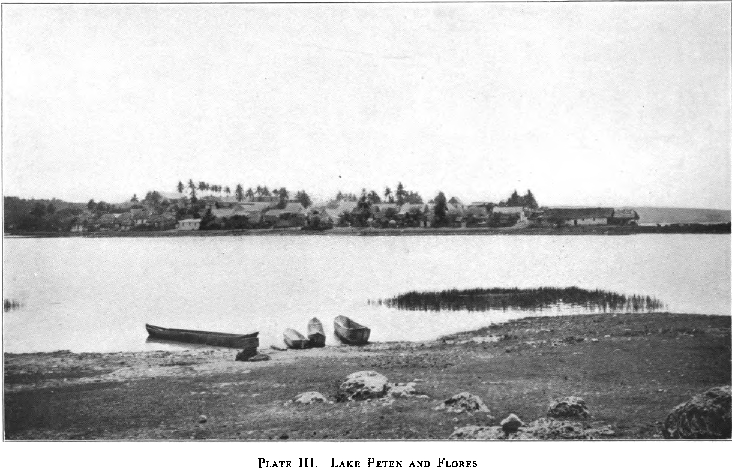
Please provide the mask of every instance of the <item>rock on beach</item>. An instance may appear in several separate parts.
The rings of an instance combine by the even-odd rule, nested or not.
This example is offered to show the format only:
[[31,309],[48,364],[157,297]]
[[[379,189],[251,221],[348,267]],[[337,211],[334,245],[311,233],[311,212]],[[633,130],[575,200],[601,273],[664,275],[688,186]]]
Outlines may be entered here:
[[502,426],[468,426],[457,429],[450,435],[449,439],[472,440],[586,440],[607,439],[615,436],[615,432],[608,426],[593,427],[586,423],[542,418],[522,426],[512,433],[505,432]]
[[461,392],[448,399],[442,404],[435,408],[437,410],[445,410],[449,412],[461,413],[464,412],[481,412],[490,413],[490,411],[481,398],[468,392]]
[[731,438],[730,391],[730,386],[712,388],[675,407],[666,418],[662,432],[664,437],[668,439],[727,439]]
[[500,426],[501,424],[502,430],[506,433],[514,433],[518,431],[519,427],[523,426],[524,424],[519,418],[518,416],[512,413],[508,417],[501,421]]
[[608,426],[594,427],[587,423],[546,418],[540,418],[521,429],[524,433],[523,439],[554,440],[587,440],[604,439],[616,436],[614,431]]
[[326,397],[320,393],[315,391],[310,391],[298,394],[293,401],[294,403],[299,404],[304,404],[323,403],[327,402]]
[[579,397],[571,396],[552,401],[547,414],[547,416],[551,418],[586,418],[590,416],[584,400]]
[[456,429],[450,436],[449,439],[460,440],[501,440],[506,439],[506,434],[500,426],[492,426],[488,427],[484,426],[476,426],[467,426]]
[[385,376],[374,371],[361,371],[349,375],[343,383],[339,387],[336,401],[357,400],[364,400],[384,397],[386,393],[388,380]]

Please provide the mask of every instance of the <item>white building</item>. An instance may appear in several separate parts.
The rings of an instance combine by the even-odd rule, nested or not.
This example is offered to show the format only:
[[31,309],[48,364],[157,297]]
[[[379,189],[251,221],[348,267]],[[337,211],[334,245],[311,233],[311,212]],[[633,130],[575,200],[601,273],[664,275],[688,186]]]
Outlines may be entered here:
[[183,219],[178,222],[176,229],[182,231],[188,231],[199,230],[201,221],[201,219]]
[[492,208],[492,214],[496,214],[508,216],[514,216],[518,217],[518,222],[525,222],[527,219],[525,209],[522,207],[502,207],[496,206]]

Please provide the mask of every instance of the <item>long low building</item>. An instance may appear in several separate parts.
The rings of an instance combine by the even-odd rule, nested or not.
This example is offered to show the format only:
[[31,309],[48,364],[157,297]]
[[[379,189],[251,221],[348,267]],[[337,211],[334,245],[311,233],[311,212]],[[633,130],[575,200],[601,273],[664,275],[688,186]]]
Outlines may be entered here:
[[571,225],[575,226],[584,225],[607,225],[612,217],[615,209],[609,208],[558,208],[554,209],[546,209],[541,217],[547,222],[560,225]]

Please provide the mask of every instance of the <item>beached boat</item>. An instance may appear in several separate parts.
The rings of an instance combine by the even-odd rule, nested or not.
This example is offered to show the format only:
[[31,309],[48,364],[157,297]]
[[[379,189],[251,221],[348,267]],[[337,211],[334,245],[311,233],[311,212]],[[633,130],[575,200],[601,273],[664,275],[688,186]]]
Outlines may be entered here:
[[308,339],[295,330],[289,328],[284,331],[284,341],[288,348],[293,349],[304,349],[309,347],[309,343]]
[[336,335],[343,343],[351,345],[361,345],[367,343],[370,335],[370,329],[344,316],[337,316],[334,321],[334,326]]
[[258,347],[259,341],[257,337],[258,332],[246,334],[237,334],[203,331],[166,328],[146,324],[146,328],[150,337],[156,339],[179,342],[201,344],[241,349],[250,349]]
[[309,342],[311,347],[324,347],[325,345],[326,338],[322,324],[318,319],[314,317],[309,321],[307,333]]

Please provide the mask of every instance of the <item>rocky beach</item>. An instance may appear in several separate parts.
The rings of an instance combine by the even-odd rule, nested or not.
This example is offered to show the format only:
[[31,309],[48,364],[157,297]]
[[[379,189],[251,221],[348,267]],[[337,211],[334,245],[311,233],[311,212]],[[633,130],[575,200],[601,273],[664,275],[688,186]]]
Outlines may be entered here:
[[658,439],[683,436],[666,420],[674,407],[712,388],[724,386],[729,427],[730,347],[730,316],[648,313],[644,314],[598,314],[520,319],[427,342],[372,343],[359,348],[328,344],[324,349],[282,350],[261,345],[259,362],[235,361],[237,350],[218,348],[192,348],[187,350],[104,353],[75,353],[66,351],[4,355],[5,437],[10,440],[210,440],[555,439]]

